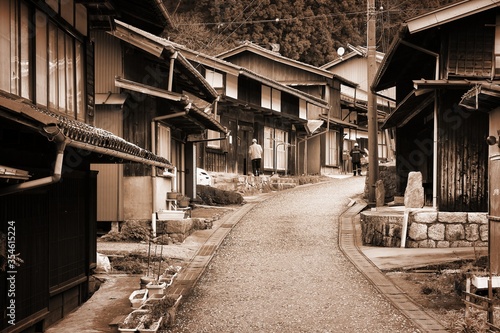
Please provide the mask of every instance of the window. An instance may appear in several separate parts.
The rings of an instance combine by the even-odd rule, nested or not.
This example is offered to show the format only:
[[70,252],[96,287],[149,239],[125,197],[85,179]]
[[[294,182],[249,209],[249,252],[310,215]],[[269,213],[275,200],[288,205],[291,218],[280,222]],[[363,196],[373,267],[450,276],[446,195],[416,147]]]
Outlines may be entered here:
[[7,92],[29,99],[31,98],[30,81],[30,39],[29,16],[29,9],[25,3],[6,0],[0,0],[0,89]]
[[[263,163],[264,168],[269,169],[274,169],[283,171],[287,169],[288,153],[288,133],[282,130],[278,129],[274,129],[269,127],[264,127],[264,143],[263,148],[264,152]],[[276,162],[276,168],[274,163]]]
[[386,138],[385,131],[382,131],[378,133],[378,158],[383,160],[387,160],[387,142]]
[[[218,131],[208,130],[207,131],[207,138],[212,140],[207,142],[207,146],[213,148],[221,148],[221,140],[213,140],[220,138],[220,134]],[[216,120],[220,122],[220,117],[218,114],[215,118]]]
[[326,155],[325,153],[326,159],[326,165],[335,166],[339,165],[338,160],[338,149],[337,142],[338,132],[334,131],[329,131],[326,135]]
[[158,139],[156,155],[157,154],[165,158],[170,161],[171,159],[171,135],[170,128],[160,124],[158,124],[157,127],[157,141]]
[[264,153],[263,160],[263,167],[266,169],[274,169],[273,160],[274,162],[273,150],[274,152],[274,135],[273,128],[268,127],[264,127],[264,136],[263,149]]
[[0,0],[0,90],[8,92],[30,100],[37,104],[79,120],[85,121],[85,86],[84,57],[85,53],[83,44],[70,34],[59,28],[41,10],[32,11],[26,3],[12,0]]
[[223,75],[220,73],[210,70],[207,69],[206,72],[206,81],[214,88],[222,88],[224,87],[223,82]]
[[[37,56],[37,69],[40,68],[37,72],[37,83],[45,82],[46,88],[37,86],[37,103],[47,106],[51,109],[67,115],[78,120],[85,121],[84,102],[85,87],[84,82],[84,52],[82,43],[74,39],[52,23],[44,24],[42,20],[37,20],[37,33],[40,37],[36,44],[37,48],[36,52]],[[47,37],[43,38],[45,31],[47,31]]]
[[288,140],[287,134],[284,130],[275,129],[276,154],[276,166],[277,170],[286,170],[287,166],[287,158],[288,144],[287,140]]
[[277,111],[281,111],[281,91],[264,85],[262,85],[261,90],[261,105],[262,107],[271,109]]

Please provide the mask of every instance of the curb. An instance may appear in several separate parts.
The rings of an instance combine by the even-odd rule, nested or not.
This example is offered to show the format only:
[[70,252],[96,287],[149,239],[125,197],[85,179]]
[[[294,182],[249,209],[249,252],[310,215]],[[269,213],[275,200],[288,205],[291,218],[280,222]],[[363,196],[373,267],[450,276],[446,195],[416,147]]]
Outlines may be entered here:
[[339,247],[344,254],[352,263],[378,291],[382,295],[396,308],[406,317],[410,320],[420,329],[424,332],[441,333],[448,332],[445,327],[410,298],[406,293],[402,291],[368,258],[363,254],[359,247],[359,243],[357,231],[360,227],[355,217],[366,207],[365,203],[356,203],[339,216]]

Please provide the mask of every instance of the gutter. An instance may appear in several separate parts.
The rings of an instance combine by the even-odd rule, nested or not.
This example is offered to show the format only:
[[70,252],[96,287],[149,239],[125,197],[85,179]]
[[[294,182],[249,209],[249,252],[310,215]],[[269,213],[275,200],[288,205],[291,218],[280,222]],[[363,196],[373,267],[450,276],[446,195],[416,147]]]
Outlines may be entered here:
[[56,124],[50,124],[43,127],[43,134],[47,137],[49,141],[55,141],[57,148],[57,154],[52,175],[47,177],[42,178],[22,183],[13,185],[3,189],[0,192],[0,196],[17,193],[23,191],[32,189],[56,183],[61,180],[63,160],[64,160],[64,152],[67,142],[66,138]]

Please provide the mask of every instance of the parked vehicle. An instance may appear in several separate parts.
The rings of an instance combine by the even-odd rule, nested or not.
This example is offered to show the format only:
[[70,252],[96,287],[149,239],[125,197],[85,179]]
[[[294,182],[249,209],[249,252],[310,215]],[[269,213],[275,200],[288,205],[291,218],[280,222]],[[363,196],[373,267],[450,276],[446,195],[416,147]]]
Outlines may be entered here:
[[212,179],[211,175],[207,174],[209,173],[203,169],[199,168],[197,168],[197,185],[202,185],[211,186],[212,184]]

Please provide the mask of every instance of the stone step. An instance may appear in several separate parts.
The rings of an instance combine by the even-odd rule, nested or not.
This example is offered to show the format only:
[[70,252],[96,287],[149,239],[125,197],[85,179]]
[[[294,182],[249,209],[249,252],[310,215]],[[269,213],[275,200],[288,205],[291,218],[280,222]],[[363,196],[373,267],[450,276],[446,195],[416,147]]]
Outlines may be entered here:
[[298,185],[295,183],[272,183],[270,184],[271,188],[272,188],[276,190],[283,190],[295,188]]

